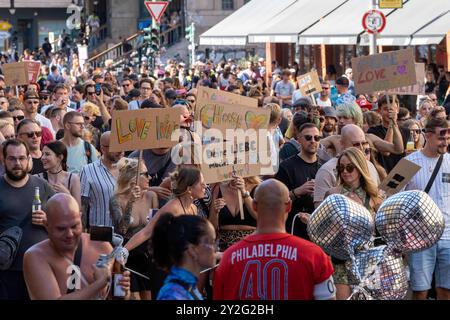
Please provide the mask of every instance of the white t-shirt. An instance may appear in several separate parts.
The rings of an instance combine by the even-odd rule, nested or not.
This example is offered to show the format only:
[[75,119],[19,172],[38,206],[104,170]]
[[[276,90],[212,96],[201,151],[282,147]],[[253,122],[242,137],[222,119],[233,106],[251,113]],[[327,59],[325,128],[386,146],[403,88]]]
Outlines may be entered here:
[[55,132],[52,125],[51,121],[45,117],[40,114],[36,114],[36,116],[35,120],[39,122],[41,125],[42,126],[48,128],[52,133],[54,138],[55,136]]
[[[326,192],[330,189],[336,186],[337,180],[337,172],[336,168],[338,159],[337,157],[331,159],[323,165],[321,167],[318,171],[315,178],[314,202],[323,202]],[[377,187],[380,183],[380,179],[375,167],[370,161],[367,161],[369,171],[371,176]]]
[[[441,167],[428,194],[435,202],[442,212],[443,216],[444,216],[445,226],[444,232],[441,239],[450,240],[450,154],[446,153],[443,160]],[[418,172],[406,186],[404,190],[424,190],[426,187],[439,158],[430,158],[425,156],[422,151],[417,151],[406,157],[406,159],[422,167]]]
[[325,107],[327,106],[331,107],[332,106],[331,99],[330,101],[329,97],[327,101],[322,101],[319,97],[317,100],[316,98],[317,105],[321,107]]

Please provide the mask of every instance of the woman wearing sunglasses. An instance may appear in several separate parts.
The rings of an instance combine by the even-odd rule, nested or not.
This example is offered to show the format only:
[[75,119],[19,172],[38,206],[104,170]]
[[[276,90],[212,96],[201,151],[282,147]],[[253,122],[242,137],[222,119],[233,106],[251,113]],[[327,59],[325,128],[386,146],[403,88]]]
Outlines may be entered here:
[[[382,198],[379,193],[376,183],[372,179],[367,164],[365,155],[357,148],[352,147],[343,151],[339,157],[336,168],[338,173],[337,182],[337,186],[331,189],[327,192],[326,196],[333,194],[342,194],[366,208],[370,212],[375,216],[376,211],[382,202]],[[346,300],[351,294],[351,290],[350,285],[352,285],[345,266],[345,261],[332,257],[333,266],[335,270],[333,276],[337,290],[336,297],[339,300]]]
[[419,121],[412,119],[405,121],[403,125],[403,128],[408,129],[410,132],[410,139],[407,143],[406,153],[409,154],[422,149],[425,141]]
[[[123,236],[126,242],[135,234],[139,231],[144,228],[148,221],[147,218],[152,209],[158,208],[158,198],[154,192],[148,191],[149,185],[149,177],[147,169],[144,163],[141,163],[139,170],[139,176],[136,183],[136,176],[138,172],[138,160],[134,159],[122,158],[117,165],[119,172],[115,194],[110,200],[110,210],[114,227],[117,233]],[[145,242],[131,252],[126,266],[150,278],[150,262],[147,247],[147,243]],[[148,300],[151,298],[150,287],[150,281],[133,273],[131,275],[131,292],[134,299],[139,300]]]

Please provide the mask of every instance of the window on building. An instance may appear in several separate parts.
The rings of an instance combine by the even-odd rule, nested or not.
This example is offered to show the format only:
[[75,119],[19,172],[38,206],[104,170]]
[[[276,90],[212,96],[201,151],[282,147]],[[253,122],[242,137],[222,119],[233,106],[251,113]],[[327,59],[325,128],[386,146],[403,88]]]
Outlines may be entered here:
[[234,10],[234,0],[222,0],[222,10]]

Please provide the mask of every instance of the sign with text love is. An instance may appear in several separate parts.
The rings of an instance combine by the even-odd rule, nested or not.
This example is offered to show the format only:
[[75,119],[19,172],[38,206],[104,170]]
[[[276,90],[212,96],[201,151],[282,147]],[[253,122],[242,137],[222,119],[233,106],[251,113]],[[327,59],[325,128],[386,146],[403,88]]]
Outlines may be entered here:
[[412,85],[416,83],[416,77],[414,53],[412,48],[405,49],[367,56],[362,57],[352,58],[352,64],[356,93],[359,94],[370,93]]
[[298,77],[297,79],[299,87],[303,96],[306,96],[312,94],[318,93],[322,91],[321,83],[320,83],[317,71],[313,71],[308,73],[307,73]]
[[416,83],[412,85],[388,90],[389,94],[408,95],[425,95],[425,64],[423,63],[417,63],[415,64],[416,72]]
[[6,86],[14,86],[25,85],[29,84],[27,62],[18,62],[16,63],[2,64],[3,73],[5,78],[5,82]]
[[179,140],[172,141],[172,133],[179,128],[180,120],[180,111],[176,109],[142,109],[140,110],[135,110],[113,111],[112,118],[112,122],[110,146],[110,152],[116,152],[157,148],[166,148],[171,147],[177,144]]

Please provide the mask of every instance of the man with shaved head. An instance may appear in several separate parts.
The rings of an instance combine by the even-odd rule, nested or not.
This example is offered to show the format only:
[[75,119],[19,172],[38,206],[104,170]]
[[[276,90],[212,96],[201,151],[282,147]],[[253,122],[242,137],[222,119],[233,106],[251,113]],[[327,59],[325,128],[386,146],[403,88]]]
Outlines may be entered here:
[[285,223],[292,205],[287,187],[282,183],[274,179],[269,179],[260,184],[256,191],[253,203],[253,208],[257,214],[257,228],[254,234],[247,237],[226,250],[215,274],[213,286],[213,299],[221,300],[322,300],[335,298],[335,289],[332,277],[333,269],[329,257],[315,244],[287,233],[285,227]]
[[[71,195],[60,193],[52,197],[46,204],[47,219],[45,226],[48,232],[48,239],[33,246],[24,254],[24,275],[30,298],[34,300],[53,300],[57,299],[72,300],[82,300],[102,298],[110,281],[111,275],[111,266],[104,268],[97,268],[95,264],[101,254],[108,254],[112,252],[112,247],[109,243],[91,241],[88,234],[82,232],[81,213],[77,202]],[[128,270],[119,283],[128,293],[130,282]]]
[[[325,194],[328,190],[336,186],[337,180],[337,171],[336,167],[338,158],[336,157],[329,160],[328,162],[321,166],[316,175],[315,181],[314,198],[315,208],[324,200]],[[369,144],[363,131],[359,126],[352,124],[348,124],[342,128],[340,139],[341,151],[351,147],[359,148],[366,156],[370,153]],[[368,160],[367,161],[369,171],[373,180],[377,185],[380,184],[380,178],[374,165]]]

